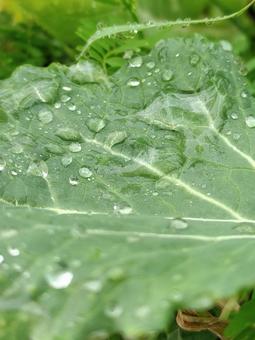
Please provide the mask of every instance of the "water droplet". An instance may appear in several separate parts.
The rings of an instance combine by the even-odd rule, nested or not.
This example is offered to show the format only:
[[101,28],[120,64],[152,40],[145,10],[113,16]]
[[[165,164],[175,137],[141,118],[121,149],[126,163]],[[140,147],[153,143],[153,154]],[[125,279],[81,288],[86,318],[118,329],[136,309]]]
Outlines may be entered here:
[[69,128],[61,128],[56,131],[56,135],[60,138],[65,141],[79,141],[81,138],[80,133],[73,129]]
[[96,132],[97,133],[102,130],[105,126],[106,124],[104,120],[95,118],[96,119],[89,119],[86,123],[88,127],[92,132]]
[[129,50],[125,51],[125,52],[123,56],[123,59],[131,59],[133,55],[134,52],[132,50]]
[[200,60],[200,56],[196,54],[193,54],[190,58],[190,63],[192,66],[196,66],[199,62]]
[[107,136],[106,143],[109,147],[115,146],[114,145],[122,143],[127,137],[127,133],[124,131],[116,131],[111,133]]
[[111,318],[116,318],[120,317],[123,312],[123,308],[120,306],[117,305],[113,305],[108,307],[105,309],[105,315],[106,315]]
[[132,78],[127,82],[127,86],[132,87],[136,87],[140,85],[140,80],[137,78]]
[[0,263],[1,265],[4,261],[4,256],[0,254]]
[[23,146],[20,144],[16,144],[12,147],[11,151],[15,154],[21,154],[23,151]]
[[139,318],[141,319],[147,317],[150,312],[150,307],[148,306],[142,306],[138,308],[137,308],[135,312],[135,315]]
[[70,92],[72,89],[71,88],[67,86],[63,86],[62,89],[65,91]]
[[173,72],[170,70],[165,70],[162,75],[162,80],[165,81],[170,81],[173,77]]
[[250,128],[254,128],[255,126],[255,117],[251,116],[247,116],[249,117],[246,117],[245,121],[247,126]]
[[108,273],[108,276],[110,280],[115,281],[122,281],[125,277],[126,275],[124,270],[122,269],[124,268],[118,267],[114,267],[116,268],[112,268]]
[[56,108],[57,109],[61,108],[61,103],[57,102],[54,104],[55,109]]
[[237,120],[239,117],[237,113],[233,112],[234,113],[230,113],[232,114],[230,115],[233,120]]
[[12,177],[13,176],[17,176],[18,175],[17,171],[13,170],[11,172]]
[[72,176],[70,177],[69,178],[69,183],[73,186],[77,186],[79,183],[79,179],[77,177],[73,176]]
[[148,62],[146,65],[147,68],[149,69],[153,69],[155,66],[155,62],[151,61],[152,62]]
[[20,255],[20,250],[18,248],[8,247],[8,252],[11,256],[16,257]]
[[238,140],[240,139],[241,135],[237,133],[234,133],[233,135],[233,139],[237,141]]
[[27,170],[27,173],[32,175],[41,177],[46,178],[48,175],[48,169],[47,164],[43,161],[40,161],[36,162],[32,162],[29,166]]
[[81,150],[81,144],[79,143],[71,143],[69,146],[69,150],[74,153],[80,152]]
[[71,103],[67,106],[70,111],[75,111],[76,109],[76,105],[75,105]]
[[92,172],[89,168],[85,167],[83,167],[79,169],[79,173],[81,177],[86,178],[87,178],[91,177],[93,173]]
[[72,162],[72,160],[73,160],[71,155],[66,155],[62,157],[61,162],[64,167],[65,167],[69,166]]
[[221,40],[223,41],[220,41],[220,43],[222,47],[225,51],[232,51],[232,47],[231,43],[225,40]]
[[102,289],[103,285],[101,281],[99,280],[91,280],[93,281],[89,281],[84,284],[84,287],[89,291],[95,293],[99,293]]
[[38,114],[38,118],[41,123],[45,124],[49,124],[53,119],[53,115],[51,111],[50,110],[42,109],[44,110],[40,110],[40,112]]
[[188,228],[188,224],[185,220],[179,219],[175,219],[171,221],[171,226],[174,228],[179,230]]
[[128,215],[132,213],[133,211],[134,210],[130,207],[122,207],[124,208],[120,208],[116,211],[119,211],[117,212],[123,215]]
[[62,95],[61,98],[61,102],[64,103],[65,103],[71,100],[71,97],[66,95]]
[[4,171],[5,167],[6,167],[6,163],[4,159],[2,158],[0,158],[0,172]]
[[63,271],[65,272],[51,273],[50,273],[46,275],[46,279],[48,283],[52,288],[59,289],[63,289],[68,287],[71,283],[73,279],[73,273],[69,271]]
[[129,66],[133,68],[138,68],[142,66],[143,61],[141,56],[137,56],[139,57],[136,57],[131,60],[130,59]]
[[243,98],[247,98],[248,96],[247,92],[243,91],[241,93],[241,97]]

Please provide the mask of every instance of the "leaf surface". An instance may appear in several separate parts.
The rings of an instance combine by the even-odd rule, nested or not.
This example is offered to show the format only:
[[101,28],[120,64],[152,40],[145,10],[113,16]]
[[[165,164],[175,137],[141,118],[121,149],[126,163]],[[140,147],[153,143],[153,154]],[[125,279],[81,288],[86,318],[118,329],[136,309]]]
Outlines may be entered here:
[[255,281],[254,262],[255,221],[254,210],[255,127],[254,100],[247,90],[247,84],[227,43],[212,43],[196,35],[193,39],[173,39],[159,42],[149,55],[134,58],[110,78],[94,64],[85,62],[70,66],[53,65],[46,69],[25,66],[18,69],[11,78],[0,83],[0,203],[1,211],[0,228],[1,270],[0,279],[1,337],[10,339],[16,333],[39,340],[64,339],[99,339],[110,333],[119,332],[131,337],[164,330],[178,308],[203,309],[209,308],[219,299],[229,297],[242,288],[253,286]]

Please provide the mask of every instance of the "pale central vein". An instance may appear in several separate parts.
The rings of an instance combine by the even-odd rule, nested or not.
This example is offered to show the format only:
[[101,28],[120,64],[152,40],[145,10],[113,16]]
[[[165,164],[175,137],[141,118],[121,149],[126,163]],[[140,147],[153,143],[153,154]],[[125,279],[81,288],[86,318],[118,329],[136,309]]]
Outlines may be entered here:
[[137,164],[144,167],[150,171],[151,173],[155,174],[159,177],[163,178],[171,183],[180,187],[190,194],[199,198],[200,199],[205,201],[225,211],[238,220],[248,220],[239,214],[231,208],[219,201],[202,193],[197,190],[193,188],[188,184],[181,180],[173,177],[169,175],[167,175],[159,169],[144,161],[138,158],[133,158],[122,153],[113,150],[108,146],[102,143],[95,139],[89,139],[83,136],[84,141],[88,143],[93,144],[102,148],[109,153],[115,156],[119,157],[128,161],[132,161]]

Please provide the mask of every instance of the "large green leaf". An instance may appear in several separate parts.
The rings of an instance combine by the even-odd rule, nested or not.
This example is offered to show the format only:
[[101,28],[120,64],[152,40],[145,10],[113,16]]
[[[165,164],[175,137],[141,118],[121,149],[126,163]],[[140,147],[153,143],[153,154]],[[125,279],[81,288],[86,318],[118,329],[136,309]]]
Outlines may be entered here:
[[206,309],[212,306],[218,299],[236,294],[240,288],[253,286],[255,282],[254,262],[255,250],[254,198],[255,132],[254,100],[246,89],[246,82],[227,42],[213,44],[196,35],[193,39],[175,39],[159,42],[149,55],[133,59],[113,76],[108,78],[96,65],[84,61],[70,67],[55,65],[45,69],[28,66],[20,67],[11,78],[0,83],[0,151],[1,155],[0,190],[1,203],[0,236],[1,261],[0,338],[5,339],[34,339],[38,340],[103,338],[104,334],[118,331],[132,337],[165,329],[178,308]]

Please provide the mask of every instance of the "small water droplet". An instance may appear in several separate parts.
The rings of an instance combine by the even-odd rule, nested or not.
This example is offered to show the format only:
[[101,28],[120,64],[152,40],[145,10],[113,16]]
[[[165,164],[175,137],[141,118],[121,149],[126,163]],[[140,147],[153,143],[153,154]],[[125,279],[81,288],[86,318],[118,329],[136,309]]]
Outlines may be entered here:
[[80,133],[73,129],[69,128],[61,128],[56,131],[56,135],[60,138],[65,141],[79,141],[81,138]]
[[142,66],[143,61],[141,56],[137,56],[139,57],[136,57],[130,60],[129,65],[130,67],[134,68],[138,68]]
[[52,288],[59,289],[63,289],[68,287],[71,283],[73,279],[73,273],[69,271],[62,271],[64,272],[50,273],[46,275],[46,279],[48,283]]
[[152,62],[148,62],[146,65],[147,68],[149,69],[153,69],[155,66],[155,62],[151,61]]
[[247,98],[248,96],[247,92],[243,91],[241,93],[241,97],[243,98]]
[[62,95],[61,98],[61,102],[64,103],[65,103],[71,100],[71,97],[66,95]]
[[41,177],[46,178],[48,175],[48,169],[47,164],[43,161],[40,161],[36,162],[32,162],[29,166],[27,170],[27,173],[32,175]]
[[111,318],[116,318],[120,317],[123,312],[123,308],[120,306],[117,305],[113,305],[108,307],[105,309],[105,315],[106,315]]
[[79,143],[71,143],[69,146],[69,150],[74,153],[77,153],[81,151],[81,144]]
[[75,105],[71,103],[67,106],[70,111],[75,111],[76,109],[76,105]]
[[1,265],[4,261],[4,256],[0,254],[0,263]]
[[69,166],[72,162],[72,160],[73,160],[71,155],[64,155],[61,160],[62,165],[65,167]]
[[172,227],[179,230],[188,228],[188,224],[185,220],[181,219],[175,219],[171,221],[171,227]]
[[69,183],[73,186],[77,186],[79,183],[79,179],[75,176],[70,176],[69,179]]
[[246,117],[245,121],[247,126],[250,128],[254,128],[255,126],[255,117],[251,116],[247,116],[249,117]]
[[8,252],[11,256],[16,257],[20,255],[20,250],[18,248],[8,247]]
[[122,207],[124,208],[120,208],[118,209],[118,213],[119,213],[123,215],[128,215],[132,213],[133,211],[134,210],[130,207]]
[[220,43],[222,47],[225,51],[232,51],[232,47],[231,43],[225,40],[221,40]]
[[234,133],[233,135],[233,139],[237,141],[238,140],[240,139],[241,135],[237,133]]
[[132,87],[136,87],[140,85],[140,80],[137,78],[132,78],[127,82],[127,86]]
[[199,55],[195,54],[193,54],[190,58],[190,63],[192,66],[196,66],[199,62],[201,58],[200,57]]
[[41,123],[45,124],[49,124],[53,119],[53,115],[51,111],[50,110],[42,109],[44,110],[40,110],[40,112],[38,114],[38,118]]
[[60,102],[56,102],[54,105],[55,108],[57,109],[61,108],[61,103]]
[[106,125],[105,121],[101,119],[93,118],[94,119],[89,119],[86,123],[88,127],[92,132],[96,132],[97,133],[102,130],[105,126]]
[[165,81],[170,81],[173,77],[173,72],[170,70],[165,70],[162,75],[162,80]]
[[11,175],[16,176],[18,175],[17,171],[13,170],[11,171]]
[[132,50],[129,50],[125,51],[125,52],[123,56],[123,59],[131,59],[133,55],[134,52]]
[[6,167],[6,163],[4,159],[2,158],[0,158],[0,172],[4,171],[5,167]]
[[93,173],[92,172],[89,168],[85,167],[83,167],[79,169],[79,173],[81,177],[86,178],[87,178],[91,177]]
[[86,282],[84,285],[85,288],[89,291],[95,293],[99,293],[102,289],[103,285],[101,281],[99,280],[93,280]]
[[70,92],[72,89],[71,88],[67,86],[63,86],[62,89],[65,91]]
[[140,307],[136,309],[135,314],[138,318],[142,319],[148,316],[150,312],[150,307],[148,306],[140,306]]
[[230,113],[232,114],[230,115],[233,120],[237,120],[239,117],[237,113],[233,112],[234,113]]

